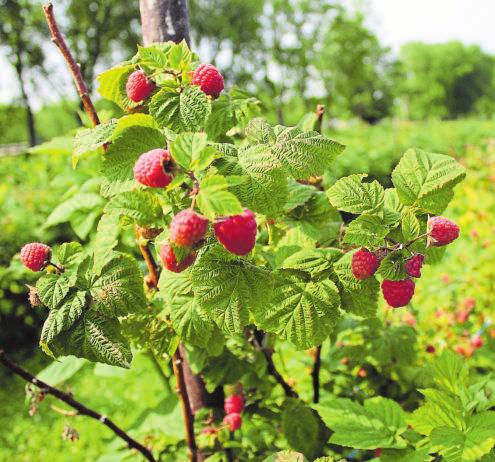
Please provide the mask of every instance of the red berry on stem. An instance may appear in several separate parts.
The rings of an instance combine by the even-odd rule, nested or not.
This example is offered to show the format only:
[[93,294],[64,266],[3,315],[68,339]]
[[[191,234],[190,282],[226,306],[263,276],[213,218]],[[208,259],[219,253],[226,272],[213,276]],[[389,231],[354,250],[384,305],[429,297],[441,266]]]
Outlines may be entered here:
[[238,413],[231,413],[225,416],[223,421],[225,425],[227,425],[230,431],[233,432],[241,428],[242,422],[242,418],[240,414]]
[[243,411],[244,407],[244,399],[242,395],[233,395],[226,397],[224,403],[224,409],[227,415],[228,414],[236,413],[240,413]]
[[246,255],[255,247],[257,229],[255,217],[253,212],[246,208],[242,214],[218,219],[214,222],[214,228],[216,236],[219,242],[230,252],[240,256]]
[[476,349],[480,348],[484,345],[484,341],[478,334],[471,339],[471,346],[475,348]]
[[418,254],[413,256],[407,260],[404,266],[407,274],[409,276],[417,278],[421,277],[421,268],[423,264],[425,256]]
[[428,344],[426,348],[426,352],[431,354],[435,353],[436,350],[434,346],[430,344]]
[[415,287],[415,283],[410,279],[405,279],[397,281],[389,280],[384,280],[382,283],[382,292],[385,299],[387,303],[391,306],[395,308],[400,307],[407,305],[410,301],[414,293]]
[[224,88],[224,80],[222,76],[216,67],[210,64],[201,64],[194,72],[192,78],[192,84],[199,86],[204,93],[215,98],[218,97]]
[[183,271],[194,263],[196,257],[196,253],[191,253],[179,263],[178,263],[174,252],[172,247],[167,244],[163,244],[160,249],[160,256],[162,260],[165,269],[173,272],[178,273]]
[[430,240],[432,246],[442,246],[446,245],[450,243],[459,237],[460,230],[456,223],[445,218],[440,216],[429,218],[428,225]]
[[36,242],[27,244],[21,249],[20,254],[22,264],[29,269],[36,272],[42,270],[49,262],[51,255],[51,248],[47,245],[40,243]]
[[204,427],[201,433],[207,435],[215,435],[217,434],[217,430],[215,427],[209,426],[208,427]]
[[136,70],[129,75],[126,85],[126,93],[129,99],[135,102],[139,102],[147,98],[152,93],[155,88],[155,86],[153,82],[149,80],[145,73],[141,70]]
[[189,247],[203,239],[208,227],[208,219],[201,215],[190,209],[187,209],[180,212],[173,217],[170,227],[169,236],[170,241],[179,246]]
[[167,172],[167,167],[170,167],[172,161],[169,152],[163,149],[154,149],[143,154],[138,158],[134,166],[134,178],[140,183],[149,187],[164,188],[173,180],[173,174]]
[[352,259],[351,266],[352,272],[355,278],[362,280],[366,279],[370,277],[374,274],[378,267],[380,263],[378,257],[373,253],[364,248],[361,248],[353,254]]

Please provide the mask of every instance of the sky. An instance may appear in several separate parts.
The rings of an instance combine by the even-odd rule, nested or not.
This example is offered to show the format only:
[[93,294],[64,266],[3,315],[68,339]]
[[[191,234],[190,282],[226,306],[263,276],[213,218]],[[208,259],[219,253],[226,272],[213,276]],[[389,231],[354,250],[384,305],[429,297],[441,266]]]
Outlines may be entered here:
[[[478,44],[487,52],[495,54],[495,34],[494,29],[495,7],[495,0],[344,0],[349,6],[362,9],[364,4],[369,27],[375,31],[383,44],[392,48],[393,52],[398,53],[401,45],[412,40],[417,40],[429,43],[437,43],[455,39],[470,44]],[[0,102],[8,102],[19,95],[17,84],[13,71],[4,56],[0,54]],[[49,47],[50,51],[49,61],[56,66],[62,65],[54,47]],[[35,98],[35,107],[41,102]]]

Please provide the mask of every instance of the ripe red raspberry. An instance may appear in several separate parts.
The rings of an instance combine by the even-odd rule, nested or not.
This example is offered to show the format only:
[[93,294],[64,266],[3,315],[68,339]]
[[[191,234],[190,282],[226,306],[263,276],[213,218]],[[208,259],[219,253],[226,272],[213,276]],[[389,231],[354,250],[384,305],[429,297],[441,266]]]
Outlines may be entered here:
[[214,228],[216,236],[220,243],[230,252],[240,256],[247,255],[254,247],[256,239],[257,228],[254,213],[250,210],[245,208],[243,213],[238,215],[221,218],[215,221]]
[[154,149],[143,154],[138,158],[134,166],[134,178],[142,184],[149,187],[162,188],[166,187],[172,180],[174,175],[173,174],[172,161],[169,152],[163,149]]
[[177,273],[184,271],[188,267],[193,264],[196,258],[196,253],[191,253],[179,263],[178,263],[174,252],[172,247],[167,244],[163,244],[160,249],[160,256],[162,260],[165,269]]
[[374,456],[378,458],[381,457],[382,453],[382,449],[380,448],[378,448],[374,450]]
[[243,411],[244,407],[244,399],[242,395],[233,395],[226,397],[224,403],[224,409],[227,415],[228,414],[236,413],[240,413]]
[[222,76],[216,67],[210,64],[201,64],[194,72],[192,78],[192,84],[200,86],[201,90],[206,94],[215,98],[218,97],[224,88],[224,80]]
[[139,102],[147,98],[153,91],[155,87],[154,83],[148,79],[145,73],[141,70],[136,70],[129,75],[126,85],[126,93],[129,99],[135,102]]
[[404,266],[407,275],[412,277],[419,278],[421,277],[421,268],[423,264],[424,260],[424,256],[420,254],[417,254],[407,260]]
[[190,247],[194,244],[203,239],[208,227],[208,219],[201,215],[190,209],[187,209],[180,212],[174,216],[171,222],[169,233],[169,240],[179,246]]
[[484,345],[484,341],[478,334],[471,339],[471,346],[476,349],[480,348]]
[[50,259],[51,255],[51,248],[47,245],[40,243],[36,242],[27,244],[21,249],[20,254],[22,264],[29,269],[36,272],[42,270],[48,263]]
[[390,306],[395,308],[400,307],[407,305],[410,301],[414,293],[415,287],[415,283],[410,279],[405,279],[397,281],[389,280],[384,280],[382,283],[382,292],[384,297],[386,301]]
[[366,279],[372,276],[375,272],[380,264],[379,260],[375,254],[371,252],[364,248],[362,248],[353,254],[352,259],[351,266],[352,272],[355,278],[362,280]]
[[231,413],[225,416],[223,421],[225,425],[227,425],[231,432],[233,432],[241,428],[242,422],[242,418],[240,414],[238,413]]
[[443,246],[448,244],[458,238],[460,232],[459,228],[456,223],[445,218],[440,216],[429,218],[428,225],[431,246]]

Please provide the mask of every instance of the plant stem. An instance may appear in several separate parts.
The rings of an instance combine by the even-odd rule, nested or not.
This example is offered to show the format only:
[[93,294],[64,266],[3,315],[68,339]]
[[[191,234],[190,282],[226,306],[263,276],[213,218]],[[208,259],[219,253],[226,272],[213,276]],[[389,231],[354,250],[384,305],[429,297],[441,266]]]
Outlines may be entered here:
[[191,462],[197,462],[197,449],[194,432],[194,417],[192,413],[191,407],[184,377],[183,360],[179,346],[173,356],[173,368],[176,381],[177,391],[179,395],[186,429],[186,440],[189,451],[189,458]]
[[72,55],[58,27],[53,11],[53,5],[49,3],[43,6],[43,8],[46,19],[54,44],[58,47],[66,62],[75,84],[85,109],[93,125],[96,126],[100,124],[100,121],[95,108],[89,94],[88,88],[83,78],[79,64],[75,60]]
[[143,244],[140,243],[140,235],[138,225],[134,225],[134,229],[137,243],[140,251],[146,264],[149,273],[149,277],[146,282],[149,289],[156,289],[158,285],[159,275],[159,267],[156,262],[152,254],[149,243]]
[[316,349],[314,357],[314,362],[312,371],[313,395],[313,403],[319,403],[320,387],[320,381],[319,376],[321,365],[321,353],[322,345],[318,345]]
[[73,398],[73,396],[47,384],[37,378],[7,357],[4,351],[0,349],[0,363],[17,375],[46,393],[50,394],[75,409],[79,415],[85,415],[98,421],[109,428],[120,438],[124,440],[129,448],[138,450],[149,462],[157,462],[150,450],[135,440],[119,427],[111,420],[105,416],[87,407]]

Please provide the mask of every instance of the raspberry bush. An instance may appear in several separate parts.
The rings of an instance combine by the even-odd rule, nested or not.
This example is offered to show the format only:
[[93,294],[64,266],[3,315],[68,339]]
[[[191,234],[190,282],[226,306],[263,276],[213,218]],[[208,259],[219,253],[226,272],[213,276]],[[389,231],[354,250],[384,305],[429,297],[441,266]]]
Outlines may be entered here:
[[[392,173],[392,187],[387,188],[359,173],[330,182],[327,174],[337,156],[345,156],[345,147],[315,130],[318,120],[307,116],[298,127],[271,126],[262,116],[259,100],[236,88],[224,88],[224,79],[213,66],[202,64],[186,44],[161,43],[139,48],[135,57],[99,75],[99,94],[119,106],[125,115],[76,134],[74,160],[97,161],[90,153],[102,152],[98,200],[90,217],[99,221],[93,234],[90,225],[84,243],[64,243],[53,250],[53,266],[47,264],[49,256],[21,259],[34,271],[47,267],[36,286],[38,301],[48,309],[40,341],[43,351],[54,357],[70,355],[125,368],[131,367],[133,351],[151,350],[156,357],[171,360],[180,344],[185,349],[193,373],[200,375],[208,391],[235,384],[236,388],[217,409],[201,409],[195,416],[195,432],[200,449],[214,461],[226,460],[226,454],[239,460],[301,460],[295,453],[286,453],[287,459],[276,459],[275,450],[294,449],[312,460],[320,456],[342,454],[342,446],[382,454],[390,460],[409,460],[410,454],[448,453],[449,447],[439,435],[443,425],[429,420],[437,404],[432,393],[426,395],[426,403],[410,417],[393,398],[355,396],[341,384],[331,382],[312,398],[281,376],[272,357],[278,350],[320,352],[323,341],[331,344],[332,352],[343,370],[356,366],[361,380],[411,359],[414,339],[410,330],[385,326],[378,319],[382,296],[392,308],[410,304],[423,266],[438,263],[460,232],[456,224],[441,216],[452,199],[454,187],[465,177],[465,169],[453,158],[416,149],[408,149]],[[133,232],[140,248],[162,263],[157,286],[146,273],[147,267],[128,246]],[[442,367],[464,370],[450,355],[441,356],[433,372],[435,393],[455,394],[442,379]],[[359,365],[365,351],[377,357],[373,371]],[[480,407],[474,426],[484,424]],[[328,392],[341,397],[325,401]]]

